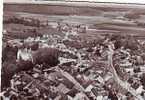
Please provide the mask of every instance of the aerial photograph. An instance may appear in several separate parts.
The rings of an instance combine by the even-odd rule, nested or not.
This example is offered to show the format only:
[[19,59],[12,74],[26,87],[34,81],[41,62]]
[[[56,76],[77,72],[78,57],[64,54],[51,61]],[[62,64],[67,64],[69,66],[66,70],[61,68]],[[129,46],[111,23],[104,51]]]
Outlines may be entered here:
[[3,0],[3,18],[2,41],[1,76],[1,81],[0,100],[145,100],[145,1],[137,0],[141,2],[136,2],[133,0],[127,3],[125,0],[109,0],[59,0]]

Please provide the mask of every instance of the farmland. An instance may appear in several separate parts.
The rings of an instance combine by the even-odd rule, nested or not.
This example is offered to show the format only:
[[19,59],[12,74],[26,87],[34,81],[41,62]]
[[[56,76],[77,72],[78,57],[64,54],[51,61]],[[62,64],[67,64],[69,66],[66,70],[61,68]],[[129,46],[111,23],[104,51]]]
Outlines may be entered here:
[[12,3],[4,4],[3,27],[3,41],[2,74],[2,88],[1,97],[6,98],[10,98],[13,100],[76,100],[120,100],[118,99],[127,100],[144,100],[145,96],[145,19],[144,5],[115,4],[95,3],[61,3],[53,3],[53,2],[45,4],[40,2],[41,3],[26,3],[14,4]]

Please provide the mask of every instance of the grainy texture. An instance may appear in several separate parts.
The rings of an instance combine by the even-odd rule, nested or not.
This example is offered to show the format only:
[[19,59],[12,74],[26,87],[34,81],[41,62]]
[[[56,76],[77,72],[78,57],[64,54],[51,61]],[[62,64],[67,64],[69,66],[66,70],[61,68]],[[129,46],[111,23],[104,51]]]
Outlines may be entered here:
[[145,96],[145,20],[145,9],[144,5],[116,4],[94,3],[68,3],[62,2],[58,3],[50,2],[46,4],[42,2],[28,2],[26,3],[12,4],[14,3],[4,4],[3,50],[2,67],[2,90],[0,94],[4,99],[33,100],[44,100],[48,99],[55,100],[109,100],[107,99],[116,100],[144,100]]
[[[29,4],[25,3],[27,4],[18,4],[20,5],[12,4],[5,4],[4,7],[4,13],[7,13],[7,11],[11,11],[15,13],[16,12],[21,16],[23,15],[22,13],[18,13],[19,12],[34,13],[30,15],[32,17],[36,16],[38,16],[34,14],[38,14],[39,18],[48,19],[48,18],[51,20],[59,20],[59,21],[77,23],[88,24],[90,27],[90,29],[96,29],[93,31],[97,31],[95,32],[99,33],[107,32],[112,33],[125,33],[129,34],[130,33],[135,34],[139,33],[138,34],[144,35],[145,31],[144,26],[145,28],[145,6],[143,5],[115,4],[111,4],[93,3],[81,5],[79,3],[75,5],[75,4],[72,3],[72,5],[69,3],[61,4],[52,4],[54,3],[46,4]],[[29,16],[29,15],[25,14],[24,15]],[[60,15],[61,16],[56,16],[56,15]],[[47,15],[51,15],[50,17]]]

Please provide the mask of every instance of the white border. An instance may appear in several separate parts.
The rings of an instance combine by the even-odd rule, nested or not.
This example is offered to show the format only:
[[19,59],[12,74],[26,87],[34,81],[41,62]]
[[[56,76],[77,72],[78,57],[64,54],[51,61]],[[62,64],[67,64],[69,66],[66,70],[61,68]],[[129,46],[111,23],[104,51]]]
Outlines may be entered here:
[[[107,2],[106,3],[112,2],[117,3],[130,3],[141,4],[145,4],[145,0],[64,0],[64,1],[68,2],[69,1],[78,1],[76,2],[80,1],[81,3],[81,1],[85,2],[83,1],[88,2],[105,2],[103,3]],[[47,1],[56,1],[54,0],[4,0],[5,3],[13,2],[18,3],[22,2],[26,2],[35,1],[33,2],[42,1],[40,2]],[[55,0],[58,1],[59,1],[59,0]],[[60,0],[61,1],[63,0]]]

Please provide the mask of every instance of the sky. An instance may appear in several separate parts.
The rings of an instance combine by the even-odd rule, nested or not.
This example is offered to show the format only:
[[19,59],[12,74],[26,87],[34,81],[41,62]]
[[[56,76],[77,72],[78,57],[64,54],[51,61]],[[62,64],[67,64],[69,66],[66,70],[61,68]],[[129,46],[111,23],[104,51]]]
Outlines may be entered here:
[[[136,3],[145,4],[145,0],[80,0],[83,1],[90,1],[103,2],[112,2],[125,3]],[[75,0],[76,1],[81,1],[79,0]],[[72,1],[74,1],[72,0],[70,0]]]
[[[103,2],[112,2],[125,3],[136,3],[145,4],[145,0],[65,0],[68,1],[90,1]],[[31,1],[35,1],[33,0],[4,0],[4,2],[20,2]],[[42,0],[40,0],[40,1],[41,1]],[[48,0],[48,1],[49,1],[50,0]],[[51,1],[52,1],[53,0],[51,0]]]
[[106,2],[113,2],[126,3],[141,3],[145,4],[145,0],[97,0],[95,1]]

